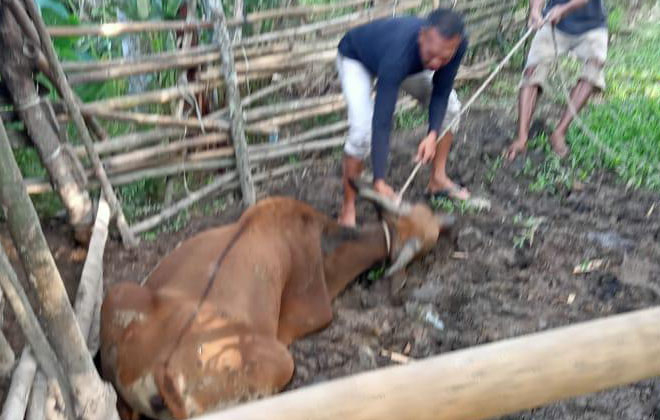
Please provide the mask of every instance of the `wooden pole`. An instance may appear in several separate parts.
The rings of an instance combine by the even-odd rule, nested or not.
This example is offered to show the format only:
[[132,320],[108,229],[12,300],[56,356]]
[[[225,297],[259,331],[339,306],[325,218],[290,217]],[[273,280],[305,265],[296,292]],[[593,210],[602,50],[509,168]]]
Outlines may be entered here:
[[35,377],[30,394],[30,400],[26,415],[26,420],[44,420],[46,407],[47,379],[41,370],[38,370]]
[[23,420],[26,412],[31,388],[37,368],[37,364],[31,353],[30,346],[25,346],[18,364],[14,372],[0,416],[4,420]]
[[[147,145],[175,137],[181,137],[185,135],[184,129],[176,128],[168,128],[164,129],[154,129],[132,133],[110,139],[102,143],[97,143],[93,146],[99,155],[114,153],[124,150],[131,150],[135,148]],[[86,152],[83,146],[74,147],[74,152],[80,156],[84,156]]]
[[[95,312],[101,308],[96,305],[97,300],[101,299],[103,293],[102,268],[102,262],[110,217],[110,209],[101,192],[100,196],[96,219],[77,292],[74,309],[82,334],[86,337],[87,345],[91,355],[97,352],[90,347],[90,334],[95,329],[92,324],[93,320],[98,318]],[[42,371],[38,370],[34,381],[31,385],[30,402],[27,413],[27,420],[43,420],[44,416],[47,390],[46,385],[46,379]],[[49,398],[56,398],[52,394]]]
[[556,401],[660,376],[660,306],[482,345],[421,360],[405,365],[379,369],[284,393],[274,397],[194,418],[194,420],[306,420],[329,419],[358,420],[394,420],[404,419],[427,420],[478,420],[496,417],[543,405]]
[[141,149],[130,152],[124,154],[116,155],[104,160],[104,165],[111,173],[119,167],[136,164],[147,161],[152,158],[183,150],[190,148],[204,146],[214,146],[227,140],[226,134],[222,133],[211,133],[209,134],[188,138],[178,141],[157,145],[153,147]]
[[150,61],[146,61],[136,64],[113,67],[105,69],[76,73],[68,75],[68,80],[71,85],[76,85],[85,83],[102,81],[135,75],[173,69],[185,69],[195,67],[201,64],[207,64],[218,60],[220,55],[216,52],[210,52],[205,54],[179,57],[167,60]]
[[[55,352],[66,374],[73,393],[76,415],[85,420],[90,420],[99,418],[118,419],[115,405],[117,396],[111,386],[102,382],[95,367],[77,322],[63,283],[40,226],[40,222],[31,200],[24,187],[22,175],[15,161],[2,123],[0,123],[0,202],[3,207],[11,236],[27,274],[28,281],[37,299],[39,315]],[[33,351],[38,352],[43,344],[31,341]],[[3,267],[0,271],[0,278],[7,269]],[[64,395],[68,394],[68,389],[62,389]],[[48,376],[55,377],[52,369]]]
[[136,57],[120,58],[105,60],[75,61],[65,61],[61,62],[63,70],[67,73],[89,71],[95,71],[127,66],[131,66],[148,62],[167,62],[171,60],[177,60],[181,58],[201,55],[213,52],[219,53],[218,47],[214,45],[204,45],[184,50],[179,50],[169,51]]
[[79,241],[84,243],[88,237],[93,218],[91,199],[67,154],[63,152],[64,145],[60,142],[54,117],[48,111],[47,105],[43,104],[35,88],[30,66],[22,50],[24,36],[14,17],[6,5],[0,4],[0,63],[0,71],[3,81],[17,108],[19,114],[47,172],[67,212],[70,224],[73,228]]
[[75,304],[74,308],[77,320],[82,333],[85,338],[89,349],[89,339],[93,321],[96,317],[95,311],[98,297],[103,295],[103,258],[105,246],[108,234],[108,228],[111,212],[103,193],[101,193],[99,199],[98,209],[90,243],[84,265],[75,300]]
[[109,37],[114,37],[126,34],[144,32],[173,31],[183,31],[196,30],[213,27],[213,22],[196,20],[192,22],[178,21],[136,22],[109,23],[98,25],[60,26],[50,26],[47,28],[49,36],[54,37],[98,36]]
[[103,110],[96,108],[83,110],[88,115],[92,115],[104,119],[109,119],[136,123],[141,124],[157,125],[161,127],[167,126],[172,127],[183,127],[199,129],[218,130],[227,130],[229,125],[225,120],[208,120],[208,121],[191,118],[178,118],[170,116],[135,112],[114,111],[110,110]]
[[[39,361],[39,367],[51,377],[56,379],[62,391],[67,402],[64,409],[68,414],[68,418],[72,418],[71,395],[71,388],[68,378],[64,373],[56,355],[47,338],[31,306],[27,296],[20,283],[2,247],[0,245],[0,287],[4,292],[29,346],[34,349],[34,357]],[[32,358],[31,354],[23,354],[20,359],[24,357]],[[32,384],[31,380],[28,387]]]
[[0,287],[0,379],[7,377],[12,371],[16,360],[14,352],[4,334],[1,330],[4,320],[3,316],[4,310],[4,295]]
[[229,34],[225,22],[225,16],[222,4],[219,0],[205,0],[214,24],[214,41],[219,44],[221,51],[223,76],[226,83],[232,137],[243,201],[249,206],[253,205],[257,199],[250,169],[243,117],[243,113],[238,83]]
[[138,242],[131,234],[122,209],[102,166],[99,156],[96,152],[88,129],[78,106],[78,101],[67,81],[54,49],[52,42],[37,6],[34,0],[25,0],[26,10],[31,17],[42,41],[42,47],[49,63],[55,84],[62,95],[68,110],[74,121],[75,125],[95,170],[97,178],[101,184],[105,195],[116,217],[116,222],[125,246],[136,246]]

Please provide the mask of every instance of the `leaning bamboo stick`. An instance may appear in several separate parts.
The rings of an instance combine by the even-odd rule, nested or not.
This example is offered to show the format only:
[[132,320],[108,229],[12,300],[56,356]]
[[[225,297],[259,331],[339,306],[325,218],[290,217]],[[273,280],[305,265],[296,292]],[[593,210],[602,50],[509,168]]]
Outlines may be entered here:
[[[3,379],[11,373],[16,360],[14,352],[4,334],[0,328],[0,379]],[[4,295],[0,287],[0,326],[1,328],[3,326],[4,300]]]
[[116,172],[118,167],[134,164],[145,161],[152,158],[194,147],[207,146],[213,146],[228,140],[228,136],[224,133],[211,133],[174,142],[149,148],[141,149],[123,154],[114,156],[104,160],[104,164],[109,171]]
[[0,416],[4,420],[21,420],[24,418],[28,403],[30,391],[37,368],[36,360],[32,356],[31,351],[29,346],[25,346],[16,369],[15,369]]
[[239,177],[235,170],[220,176],[211,183],[194,192],[190,193],[186,198],[167,208],[157,215],[144,220],[138,223],[134,224],[132,228],[134,233],[137,234],[149,230],[170,218],[178,213],[194,204],[194,203],[207,196]]
[[[33,21],[42,41],[42,45],[51,69],[55,84],[62,95],[68,110],[72,117],[79,135],[94,166],[97,177],[100,181],[107,199],[116,217],[117,226],[121,233],[122,239],[127,246],[135,246],[137,243],[130,233],[123,211],[102,167],[99,156],[95,152],[91,136],[78,106],[78,101],[66,79],[65,75],[58,60],[52,41],[34,0],[26,0],[24,4]],[[100,384],[100,380],[96,382]]]
[[99,198],[98,208],[86,259],[85,260],[75,300],[75,304],[74,308],[79,326],[89,348],[89,336],[92,329],[92,322],[95,317],[95,309],[97,297],[103,294],[103,256],[108,233],[108,228],[111,214],[109,206],[102,192]]
[[503,416],[557,401],[660,376],[660,307],[654,307],[499,341],[420,360],[408,364],[378,369],[334,380],[196,417],[190,420],[302,420],[309,420],[341,418],[347,420],[392,420],[396,419],[439,420],[478,420]]
[[44,333],[25,293],[2,247],[0,245],[0,285],[10,305],[26,339],[32,349],[40,367],[52,378],[56,378],[67,401],[66,411],[71,414],[71,387],[67,377],[64,373],[55,353]]
[[231,126],[231,137],[234,148],[237,169],[241,186],[242,199],[249,207],[255,203],[256,197],[249,161],[246,138],[245,125],[236,69],[231,48],[232,43],[229,37],[224,10],[220,0],[206,0],[207,9],[214,20],[214,41],[220,46],[223,65],[221,74],[226,82],[227,96]]
[[25,420],[45,420],[47,385],[47,380],[44,374],[41,370],[38,370],[35,376],[30,393],[30,399],[26,414]]
[[165,61],[160,60],[149,62],[144,62],[128,66],[118,66],[100,70],[70,74],[67,79],[71,85],[76,85],[84,83],[95,82],[141,74],[173,69],[183,69],[195,67],[201,64],[207,64],[218,60],[220,55],[216,52],[211,52],[205,54],[190,56],[179,57]]

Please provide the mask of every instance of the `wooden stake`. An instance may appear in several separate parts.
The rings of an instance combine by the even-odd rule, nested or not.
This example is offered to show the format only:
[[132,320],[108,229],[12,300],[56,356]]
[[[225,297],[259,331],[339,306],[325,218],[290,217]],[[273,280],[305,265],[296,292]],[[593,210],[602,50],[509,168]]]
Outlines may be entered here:
[[221,49],[223,78],[226,82],[232,136],[243,200],[249,207],[256,202],[256,195],[250,169],[244,125],[242,107],[237,78],[229,36],[225,22],[225,17],[223,7],[219,0],[206,0],[207,8],[214,22],[214,39]]
[[[67,401],[65,411],[69,413],[69,418],[72,418],[71,387],[67,377],[64,373],[56,355],[47,339],[23,289],[2,247],[0,245],[0,285],[14,313],[16,319],[30,347],[35,349],[35,356],[39,363],[39,367],[45,371],[51,377],[57,379]],[[25,357],[33,358],[29,353],[26,357],[24,352],[21,358]],[[27,387],[31,386],[31,380]],[[0,417],[4,418],[4,413]]]
[[45,416],[47,387],[47,379],[41,370],[38,370],[35,377],[30,394],[30,400],[26,415],[26,420],[44,420]]
[[23,420],[27,407],[30,391],[37,367],[37,364],[31,353],[29,346],[25,346],[18,364],[14,372],[0,416],[4,420]]
[[392,420],[396,419],[437,420],[478,420],[498,417],[557,401],[651,378],[660,375],[660,307],[654,307],[483,345],[428,358],[404,365],[378,369],[287,392],[280,395],[191,419],[196,420],[283,420],[311,420],[340,418],[346,420]]
[[[69,386],[62,389],[64,396],[73,395],[77,415],[84,420],[98,418],[119,419],[115,408],[116,396],[112,388],[102,382],[95,367],[77,323],[63,283],[41,228],[39,219],[32,203],[23,185],[23,178],[15,161],[2,123],[0,123],[0,202],[3,207],[10,233],[17,250],[38,304],[38,312],[47,332],[59,361],[67,374],[73,394],[69,393]],[[34,352],[38,356],[42,346],[49,346],[45,339],[38,341],[33,337],[30,344]],[[59,380],[60,386],[64,386],[60,376],[55,376],[55,369],[42,365],[41,361],[48,362],[43,357],[37,357],[45,372]],[[33,2],[27,0],[28,10],[33,18],[38,12]],[[10,266],[0,270],[0,277],[5,277],[12,270]],[[41,34],[43,27],[43,22],[37,21],[37,27]],[[26,328],[36,329],[34,323],[25,323]],[[50,45],[49,40],[43,38],[45,44]],[[11,285],[13,281],[7,280],[5,285]],[[15,312],[19,312],[22,308],[15,307]],[[27,330],[26,334],[38,334]],[[10,298],[6,288],[4,293]],[[14,290],[14,297],[19,295]]]
[[102,192],[99,198],[98,209],[91,239],[80,280],[76,296],[74,309],[81,332],[86,339],[87,345],[89,349],[89,338],[92,327],[92,322],[96,317],[95,311],[98,298],[103,295],[103,258],[105,246],[108,234],[108,227],[111,214],[110,209]]

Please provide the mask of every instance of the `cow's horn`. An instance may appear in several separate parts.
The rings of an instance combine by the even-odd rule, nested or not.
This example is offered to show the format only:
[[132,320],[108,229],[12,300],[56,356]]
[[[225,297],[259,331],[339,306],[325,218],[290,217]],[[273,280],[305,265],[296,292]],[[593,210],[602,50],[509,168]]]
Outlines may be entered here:
[[417,238],[414,238],[407,241],[402,248],[393,264],[389,267],[385,273],[385,276],[389,276],[398,271],[404,268],[417,254],[422,248],[422,244],[421,240]]

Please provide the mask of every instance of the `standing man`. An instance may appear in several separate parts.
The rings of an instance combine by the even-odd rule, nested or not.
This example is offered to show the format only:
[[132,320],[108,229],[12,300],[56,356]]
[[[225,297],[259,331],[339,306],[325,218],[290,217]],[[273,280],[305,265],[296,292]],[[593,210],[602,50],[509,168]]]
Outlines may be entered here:
[[[548,75],[551,65],[555,58],[555,49],[551,25],[555,25],[557,56],[573,51],[584,62],[581,75],[571,94],[570,102],[576,113],[583,107],[595,89],[603,90],[605,86],[604,72],[603,68],[606,60],[608,44],[607,14],[602,0],[550,0],[542,13],[543,0],[530,0],[529,26],[540,29],[535,35],[531,44],[520,87],[519,104],[518,137],[511,144],[506,152],[507,160],[512,161],[520,153],[526,149],[531,120],[535,107],[537,98]],[[553,151],[562,158],[570,152],[564,139],[574,116],[570,106],[568,106],[550,139]],[[545,15],[549,23],[541,26]]]
[[[454,80],[468,44],[461,16],[453,11],[441,8],[433,11],[426,19],[411,16],[379,19],[355,28],[346,33],[338,45],[337,67],[343,92],[347,105],[349,128],[344,150],[343,177],[344,198],[339,223],[348,226],[355,226],[355,192],[347,180],[359,177],[363,167],[363,160],[371,153],[375,190],[388,197],[395,198],[394,190],[385,182],[389,149],[389,140],[393,114],[400,87],[430,109],[428,134],[419,143],[416,160],[427,163],[433,160],[433,171],[426,191],[431,194],[442,194],[451,198],[465,200],[469,198],[469,191],[453,183],[446,174],[445,165],[454,134],[450,130],[436,147],[436,139],[460,110],[460,103],[453,88]],[[371,98],[373,78],[377,78],[375,102]]]

